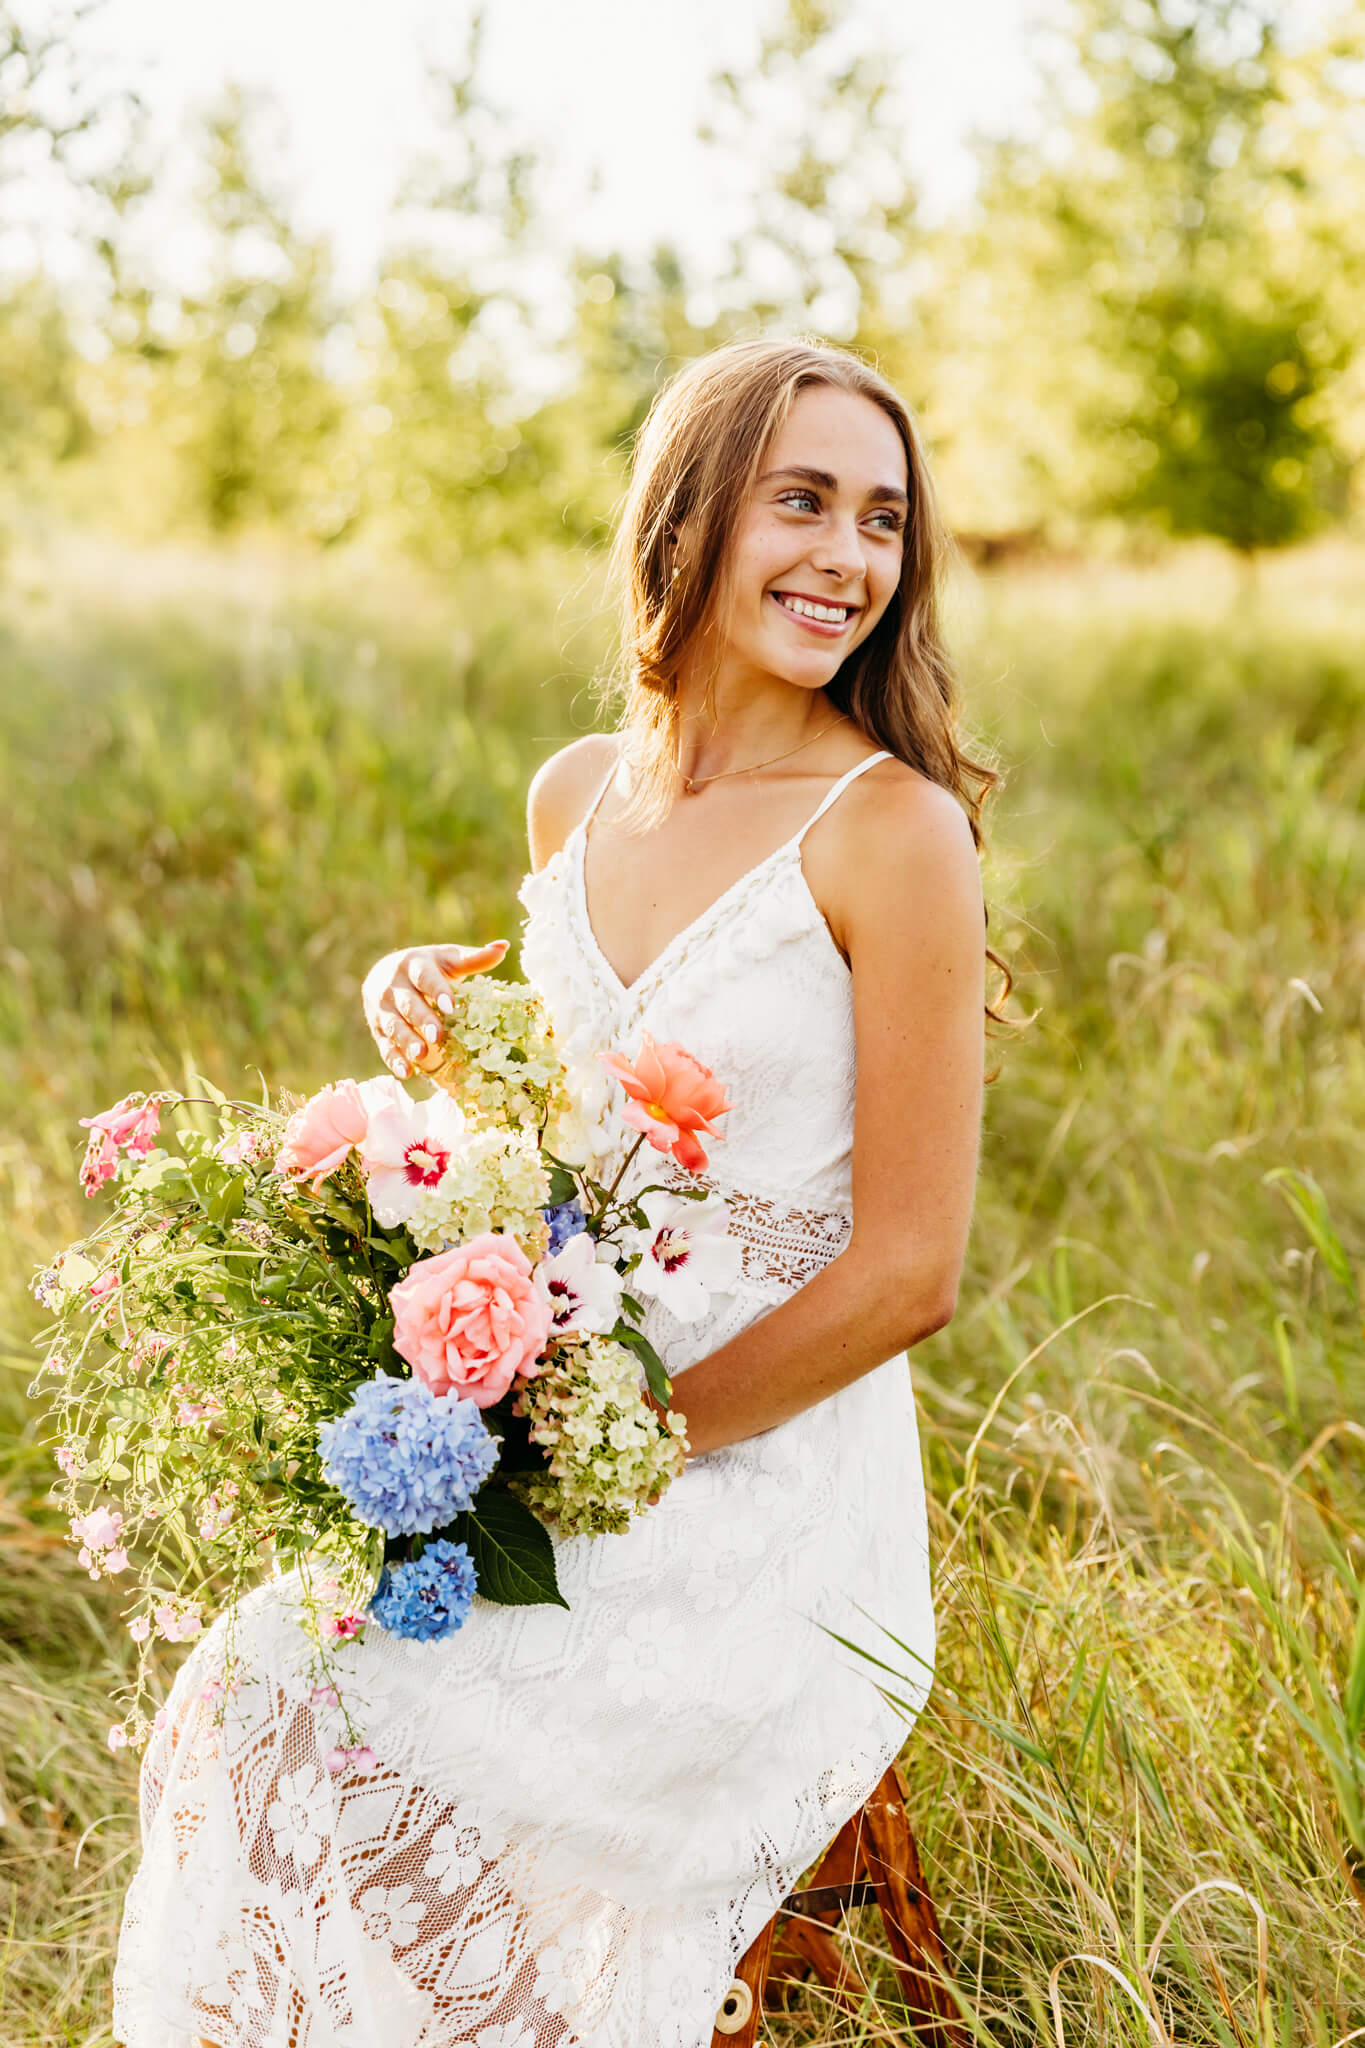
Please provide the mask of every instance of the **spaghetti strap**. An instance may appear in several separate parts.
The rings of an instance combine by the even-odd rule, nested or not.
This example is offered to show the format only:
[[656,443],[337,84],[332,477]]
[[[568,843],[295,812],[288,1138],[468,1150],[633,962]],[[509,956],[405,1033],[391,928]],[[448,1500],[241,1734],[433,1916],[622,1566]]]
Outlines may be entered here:
[[588,809],[574,829],[582,833],[586,841],[587,829],[615,778],[620,762],[619,749],[607,774],[599,787]]
[[867,770],[881,761],[893,758],[889,750],[881,750],[866,757],[838,779],[796,835],[793,843],[799,846],[805,835],[818,820],[827,812],[849,785]]

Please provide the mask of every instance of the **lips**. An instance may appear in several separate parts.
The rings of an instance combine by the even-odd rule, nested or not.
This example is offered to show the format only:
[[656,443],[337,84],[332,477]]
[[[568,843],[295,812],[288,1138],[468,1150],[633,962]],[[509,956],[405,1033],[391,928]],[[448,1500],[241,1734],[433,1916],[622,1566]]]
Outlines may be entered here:
[[[773,591],[769,594],[787,616],[804,627],[828,637],[838,637],[860,610],[861,606],[815,598],[804,592]],[[834,614],[837,616],[815,616],[804,607],[813,607],[821,614]]]

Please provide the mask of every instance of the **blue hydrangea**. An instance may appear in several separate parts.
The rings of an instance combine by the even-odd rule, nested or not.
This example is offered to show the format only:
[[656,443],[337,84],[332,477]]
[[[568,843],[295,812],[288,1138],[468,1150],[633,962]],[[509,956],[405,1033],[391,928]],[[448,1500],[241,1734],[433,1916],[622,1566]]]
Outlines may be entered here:
[[399,1637],[423,1641],[438,1640],[453,1633],[464,1623],[476,1586],[474,1567],[467,1546],[440,1539],[426,1546],[420,1559],[385,1566],[369,1610],[382,1627]]
[[584,1230],[586,1223],[585,1211],[577,1198],[542,1209],[542,1213],[549,1226],[549,1241],[547,1249],[549,1254],[557,1254],[570,1239]]
[[347,1413],[321,1426],[319,1440],[324,1476],[345,1496],[363,1522],[392,1536],[431,1532],[470,1507],[474,1494],[498,1461],[498,1445],[475,1403],[452,1394],[434,1395],[424,1383],[380,1373],[357,1389]]

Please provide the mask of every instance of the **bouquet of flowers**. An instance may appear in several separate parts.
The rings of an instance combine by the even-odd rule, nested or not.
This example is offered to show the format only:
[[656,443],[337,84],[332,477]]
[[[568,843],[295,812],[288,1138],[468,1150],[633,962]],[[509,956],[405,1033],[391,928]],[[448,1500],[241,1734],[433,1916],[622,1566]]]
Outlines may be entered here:
[[369,1626],[430,1643],[461,1627],[475,1593],[501,1603],[563,1602],[549,1535],[620,1533],[680,1472],[688,1444],[667,1376],[642,1327],[649,1298],[692,1320],[740,1269],[723,1201],[686,1179],[624,1191],[629,1165],[646,1143],[696,1175],[730,1105],[713,1074],[676,1043],[602,1055],[624,1124],[638,1133],[609,1182],[598,1176],[611,1121],[600,1070],[568,1076],[537,994],[525,986],[475,976],[458,983],[434,1089],[418,1100],[391,1077],[334,1083],[307,1100],[231,1102],[220,1094],[131,1096],[91,1119],[81,1182],[117,1198],[97,1232],[62,1252],[33,1285],[56,1319],[42,1335],[63,1507],[91,1578],[126,1576],[138,1663],[113,1747],[147,1739],[152,1641],[193,1639],[217,1610],[227,1614],[226,1655],[210,1689],[232,1687],[235,1606],[264,1577],[295,1569],[315,1694],[339,1706],[334,1650]]

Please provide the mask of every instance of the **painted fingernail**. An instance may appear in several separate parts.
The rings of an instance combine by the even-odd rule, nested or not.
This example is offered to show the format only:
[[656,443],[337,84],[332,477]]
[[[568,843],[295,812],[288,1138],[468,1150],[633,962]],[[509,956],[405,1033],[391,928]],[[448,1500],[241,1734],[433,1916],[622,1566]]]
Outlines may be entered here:
[[439,1034],[439,1028],[434,1022],[422,1025],[422,1035],[428,1045],[434,1044]]
[[393,1070],[399,1078],[407,1078],[409,1070],[406,1061],[398,1059],[393,1062]]
[[442,992],[437,999],[437,1007],[443,1013],[448,1015],[453,1013],[454,1008],[453,999],[448,993]]

